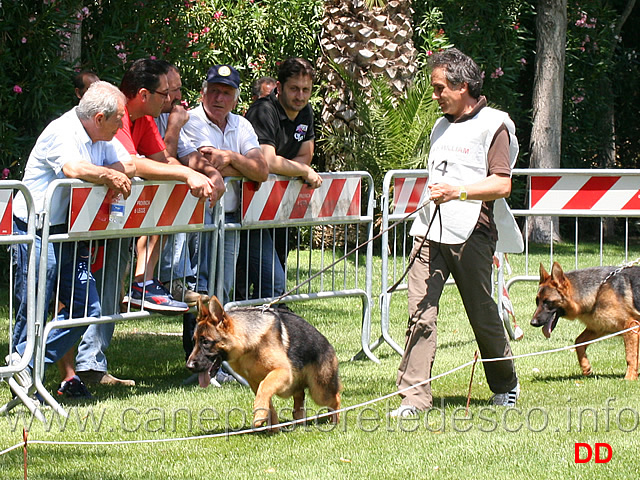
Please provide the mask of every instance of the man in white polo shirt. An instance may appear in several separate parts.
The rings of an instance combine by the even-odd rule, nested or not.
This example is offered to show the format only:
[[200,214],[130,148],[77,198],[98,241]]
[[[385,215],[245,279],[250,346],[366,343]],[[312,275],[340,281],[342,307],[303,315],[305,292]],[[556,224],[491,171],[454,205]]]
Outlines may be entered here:
[[[194,145],[224,177],[239,176],[258,182],[264,182],[268,176],[268,167],[253,128],[246,118],[230,112],[236,107],[239,96],[240,76],[236,69],[228,65],[217,65],[209,69],[203,89],[202,103],[190,112],[190,118],[183,128],[183,132]],[[232,285],[239,242],[236,235],[230,234],[225,236],[224,294],[227,298]],[[240,219],[235,215],[239,207],[240,190],[237,181],[224,196],[225,222],[232,223]],[[200,267],[199,290],[201,289],[200,282],[208,264],[208,252],[200,251]]]

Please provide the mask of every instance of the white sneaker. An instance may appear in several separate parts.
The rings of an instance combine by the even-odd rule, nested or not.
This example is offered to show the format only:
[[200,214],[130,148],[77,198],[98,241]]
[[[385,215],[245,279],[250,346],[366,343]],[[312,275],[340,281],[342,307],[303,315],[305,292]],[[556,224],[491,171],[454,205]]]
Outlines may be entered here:
[[388,416],[392,418],[403,417],[401,418],[413,417],[417,417],[419,414],[418,410],[415,406],[411,405],[400,405],[398,408],[388,413]]
[[493,405],[500,406],[511,407],[515,407],[518,398],[520,394],[520,386],[518,381],[515,388],[508,392],[495,394],[491,399]]
[[[13,376],[17,383],[27,391],[32,385],[32,380],[31,375],[29,371],[29,366],[27,368],[21,371],[14,374]],[[16,351],[5,357],[5,360],[8,366],[19,364],[22,359],[20,355]]]

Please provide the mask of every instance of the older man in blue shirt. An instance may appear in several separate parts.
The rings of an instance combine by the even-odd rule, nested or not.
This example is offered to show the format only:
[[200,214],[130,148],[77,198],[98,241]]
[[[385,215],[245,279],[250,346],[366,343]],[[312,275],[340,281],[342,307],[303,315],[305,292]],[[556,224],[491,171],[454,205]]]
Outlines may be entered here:
[[[49,184],[56,179],[75,178],[106,186],[113,191],[128,197],[131,191],[131,178],[135,173],[135,167],[126,149],[113,137],[122,124],[122,118],[125,113],[125,98],[118,88],[106,82],[96,82],[90,87],[77,106],[49,124],[37,140],[27,162],[23,182],[31,192],[37,219],[44,212],[46,195]],[[101,315],[99,296],[89,266],[89,252],[85,245],[79,243],[74,253],[74,244],[47,244],[47,282],[45,306],[50,304],[60,273],[57,298],[62,306],[53,321],[76,317],[97,317]],[[6,360],[14,364],[24,354],[27,334],[26,321],[28,248],[26,244],[18,244],[13,246],[13,260],[16,267],[15,291],[16,301],[16,321],[13,334],[14,352]],[[47,364],[57,362],[79,339],[87,327],[53,329],[47,339],[45,360]],[[68,189],[58,189],[52,201],[53,208],[49,217],[50,233],[62,233],[66,231],[69,199]],[[16,234],[25,234],[28,211],[24,196],[17,194],[14,206],[14,230]],[[35,245],[37,258],[40,258],[40,225],[38,225],[38,237]],[[28,380],[24,373],[16,379],[25,387]]]

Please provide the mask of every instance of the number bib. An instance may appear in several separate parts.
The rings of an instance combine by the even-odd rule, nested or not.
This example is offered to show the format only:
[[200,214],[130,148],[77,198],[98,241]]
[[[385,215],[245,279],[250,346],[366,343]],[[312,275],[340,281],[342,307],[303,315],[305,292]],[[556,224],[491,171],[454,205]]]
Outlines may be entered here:
[[[446,183],[454,186],[473,184],[487,177],[487,154],[496,131],[504,122],[512,134],[515,129],[507,114],[485,106],[474,118],[458,123],[451,123],[443,116],[436,123],[431,134],[431,147],[429,155],[429,184]],[[440,205],[440,212],[434,221],[428,234],[429,240],[447,244],[460,244],[467,240],[476,226],[483,201],[475,200],[460,201],[454,200]],[[420,236],[427,234],[427,227],[435,210],[435,205],[431,204],[430,208],[421,210],[412,227],[411,234]]]

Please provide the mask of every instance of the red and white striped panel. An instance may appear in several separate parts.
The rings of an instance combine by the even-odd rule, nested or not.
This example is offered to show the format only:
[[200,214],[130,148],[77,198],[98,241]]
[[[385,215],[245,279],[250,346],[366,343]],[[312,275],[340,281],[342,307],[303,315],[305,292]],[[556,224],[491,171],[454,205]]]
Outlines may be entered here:
[[261,184],[257,190],[254,182],[244,181],[242,191],[242,221],[243,225],[263,224],[267,223],[285,225],[292,223],[305,223],[312,219],[328,219],[337,220],[352,219],[360,216],[361,209],[361,179],[359,175],[329,176],[320,175],[324,178],[322,185],[317,189],[311,188],[298,179],[271,176],[267,181]]
[[13,192],[10,188],[6,190],[0,190],[0,235],[11,235],[12,233],[13,218],[12,211],[12,197]]
[[394,214],[405,215],[416,210],[427,197],[428,193],[426,188],[428,177],[408,178],[394,177],[393,206],[393,210]]
[[610,176],[584,175],[566,175],[562,176],[531,176],[530,205],[530,210],[551,211],[589,210],[596,211],[628,211],[640,210],[640,175]]
[[174,226],[195,225],[204,224],[204,202],[191,195],[186,184],[161,184],[157,185],[132,185],[132,191],[130,196],[126,201],[124,226],[120,226],[109,222],[109,212],[112,192],[103,186],[72,187],[69,227],[69,233],[78,233],[91,231],[144,228],[153,228],[161,226]]

